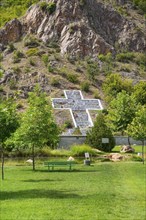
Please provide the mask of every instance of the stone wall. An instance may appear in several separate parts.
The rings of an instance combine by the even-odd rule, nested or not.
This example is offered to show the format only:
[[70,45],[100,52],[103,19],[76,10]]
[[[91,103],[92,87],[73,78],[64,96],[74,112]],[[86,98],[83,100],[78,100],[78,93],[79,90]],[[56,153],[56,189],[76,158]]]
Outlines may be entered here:
[[[61,135],[59,144],[58,148],[62,148],[69,149],[70,147],[71,146],[77,144],[83,144],[85,141],[86,136],[62,136]],[[116,145],[128,145],[128,138],[126,137],[119,136],[115,136]],[[136,141],[131,138],[130,137],[130,141],[133,146],[133,144],[140,145],[141,145],[141,142],[140,141]]]

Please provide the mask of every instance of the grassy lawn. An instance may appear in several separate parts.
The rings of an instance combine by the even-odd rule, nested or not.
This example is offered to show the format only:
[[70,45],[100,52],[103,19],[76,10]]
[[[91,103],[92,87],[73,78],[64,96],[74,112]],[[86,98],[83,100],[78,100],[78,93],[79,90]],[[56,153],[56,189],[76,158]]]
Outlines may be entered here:
[[117,163],[112,162],[108,163],[95,163],[93,166],[75,165],[75,171],[69,172],[66,167],[64,170],[57,169],[53,172],[47,172],[47,168],[39,165],[36,172],[31,171],[31,166],[5,166],[5,180],[0,182],[1,189],[0,202],[0,219],[5,220],[75,220],[124,220],[144,220],[146,216],[145,205],[146,207],[146,191],[145,187],[146,175],[145,177],[146,166],[139,162],[119,162]]

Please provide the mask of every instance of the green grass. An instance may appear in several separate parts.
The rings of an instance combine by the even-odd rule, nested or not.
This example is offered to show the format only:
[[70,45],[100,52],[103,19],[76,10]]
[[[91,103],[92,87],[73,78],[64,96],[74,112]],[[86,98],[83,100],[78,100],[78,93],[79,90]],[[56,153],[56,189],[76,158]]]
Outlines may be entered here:
[[56,168],[54,172],[47,172],[47,168],[39,165],[37,166],[38,170],[34,173],[31,169],[31,166],[9,166],[6,163],[5,174],[5,180],[0,182],[1,189],[0,204],[0,217],[4,220],[74,220],[91,220],[89,219],[98,220],[144,220],[146,215],[145,208],[146,203],[145,200],[146,195],[145,186],[145,170],[146,166],[139,162],[133,163],[114,163],[95,163],[93,166],[75,165],[75,170],[71,172],[67,171],[67,167],[63,170],[59,170],[63,168]]

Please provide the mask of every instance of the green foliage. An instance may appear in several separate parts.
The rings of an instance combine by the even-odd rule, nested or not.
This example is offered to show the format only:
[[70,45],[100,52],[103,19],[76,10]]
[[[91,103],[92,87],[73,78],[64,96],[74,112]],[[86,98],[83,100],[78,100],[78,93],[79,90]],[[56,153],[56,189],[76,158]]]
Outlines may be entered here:
[[29,7],[34,3],[36,3],[40,1],[38,0],[6,0],[8,1],[4,0],[1,0],[0,5],[1,12],[0,21],[0,26],[4,25],[7,22],[13,19],[14,18],[20,17],[20,16],[24,15],[24,14],[28,8]]
[[122,91],[122,92],[118,94],[116,98],[111,101],[109,106],[107,118],[108,123],[111,129],[115,132],[119,131],[123,134],[124,132],[127,128],[128,124],[130,124],[135,116],[136,111],[138,107],[135,101],[132,96],[128,95],[125,91]]
[[16,106],[13,100],[9,99],[10,100],[2,101],[0,103],[0,144],[4,144],[5,141],[10,137],[12,133],[14,133],[18,126],[18,116],[16,110]]
[[53,77],[51,80],[51,85],[57,87],[60,85],[60,77]]
[[68,81],[69,81],[75,84],[78,83],[78,76],[77,75],[72,73],[68,73],[67,76]]
[[54,68],[49,62],[48,67],[48,71],[53,73],[55,69]]
[[89,92],[90,87],[90,83],[87,81],[85,81],[81,83],[81,90],[87,92]]
[[[93,147],[98,149],[102,151],[109,152],[113,149],[115,145],[115,141],[111,131],[109,127],[106,124],[105,120],[105,116],[101,113],[99,113],[96,118],[96,120],[94,124],[94,126],[88,133],[87,131],[86,143]],[[109,143],[102,143],[102,138],[109,138]]]
[[13,59],[13,63],[17,63],[21,61],[21,58],[25,57],[24,56],[24,55],[21,51],[17,50],[14,51]]
[[117,94],[121,92],[123,91],[121,90],[125,90],[128,93],[130,94],[132,92],[133,88],[132,84],[132,80],[127,79],[123,79],[119,74],[113,73],[108,76],[107,77],[102,87],[106,97],[106,99],[109,103],[113,98],[116,98]]
[[103,54],[99,54],[98,57],[101,62],[102,60],[102,67],[101,65],[102,69],[101,70],[107,74],[111,72],[113,67],[113,57],[111,53],[110,52],[105,55]]
[[127,130],[129,135],[135,139],[135,140],[139,140],[143,142],[146,138],[146,105],[142,106],[141,106],[137,112],[136,113],[136,114],[131,123],[129,123]]
[[34,156],[35,148],[40,148],[45,145],[43,144],[47,144],[51,147],[54,147],[58,143],[59,137],[58,138],[59,132],[59,131],[56,124],[55,123],[53,118],[51,104],[49,104],[45,94],[41,92],[40,88],[36,87],[34,91],[34,92],[29,93],[28,106],[27,110],[23,113],[20,126],[18,130],[16,131],[12,140],[16,146],[27,146],[32,148],[33,158],[33,171],[35,168]]
[[24,39],[24,46],[27,46],[29,48],[35,48],[39,46],[39,42],[37,38],[36,38],[32,35],[27,35]]
[[133,94],[132,94],[135,99],[136,99],[137,103],[140,103],[142,105],[146,104],[146,82],[144,81],[140,81],[139,83],[134,86],[134,90]]
[[48,13],[51,14],[56,10],[56,3],[52,2],[46,3],[47,2],[42,2],[39,4],[42,10],[46,12],[50,12]]
[[2,69],[0,69],[0,78],[2,78],[4,73],[4,70]]
[[68,120],[66,120],[64,124],[65,128],[69,129],[73,127],[72,122]]
[[47,66],[49,61],[49,56],[47,54],[43,54],[42,57],[42,61],[44,62],[45,66]]
[[26,53],[26,54],[28,57],[33,56],[37,56],[39,51],[38,48],[31,48],[27,50]]
[[87,70],[87,75],[89,79],[89,80],[94,81],[96,76],[98,76],[99,72],[99,68],[98,63],[91,60],[87,62],[87,68],[86,66]]
[[135,5],[136,7],[137,5],[137,8],[141,9],[145,14],[146,12],[146,1],[144,0],[132,0]]
[[124,53],[120,53],[116,55],[116,60],[120,62],[124,62],[129,63],[127,62],[133,61],[135,56],[133,52],[126,52]]
[[71,147],[71,151],[73,156],[85,156],[85,153],[88,152],[90,154],[95,155],[96,154],[94,150],[88,145],[84,144],[85,145],[75,145]]
[[35,66],[36,65],[34,60],[33,59],[29,59],[29,61],[30,65]]

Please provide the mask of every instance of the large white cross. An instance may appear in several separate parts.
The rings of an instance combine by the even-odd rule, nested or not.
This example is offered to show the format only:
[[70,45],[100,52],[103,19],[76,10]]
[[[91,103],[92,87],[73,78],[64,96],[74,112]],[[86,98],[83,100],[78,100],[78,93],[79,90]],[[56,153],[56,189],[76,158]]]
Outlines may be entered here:
[[55,109],[69,109],[74,123],[75,128],[76,127],[82,127],[80,128],[88,127],[92,127],[93,125],[93,123],[88,110],[99,110],[103,109],[101,103],[99,99],[84,99],[82,94],[80,90],[64,90],[65,98],[53,98],[52,100],[52,104]]

